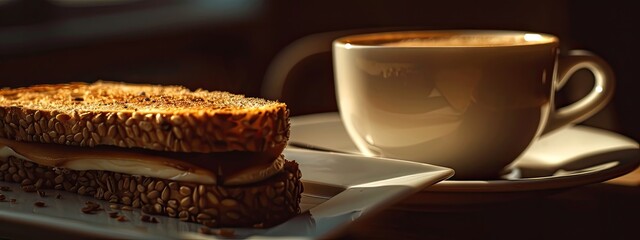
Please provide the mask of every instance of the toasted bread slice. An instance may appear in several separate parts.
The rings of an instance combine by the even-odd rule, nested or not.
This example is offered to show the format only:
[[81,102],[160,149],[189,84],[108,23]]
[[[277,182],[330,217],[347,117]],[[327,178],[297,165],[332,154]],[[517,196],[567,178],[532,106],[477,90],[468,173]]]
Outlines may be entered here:
[[177,152],[196,152],[205,153],[235,151],[263,152],[274,151],[279,154],[289,138],[289,111],[284,103],[255,98],[250,98],[225,92],[200,90],[192,91],[180,86],[167,86],[99,81],[92,84],[76,83],[49,85],[38,85],[30,87],[0,90],[0,137],[22,141],[50,143],[92,147],[103,145]]

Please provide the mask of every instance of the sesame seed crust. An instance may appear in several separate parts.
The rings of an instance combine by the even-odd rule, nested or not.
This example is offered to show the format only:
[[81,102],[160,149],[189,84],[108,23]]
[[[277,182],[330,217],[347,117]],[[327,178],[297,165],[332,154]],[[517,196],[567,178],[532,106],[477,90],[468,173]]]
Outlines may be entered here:
[[81,171],[45,166],[12,156],[0,159],[0,181],[20,183],[23,191],[34,193],[43,189],[57,189],[93,197],[115,204],[141,209],[145,214],[161,215],[178,218],[182,221],[201,223],[209,227],[269,227],[279,224],[300,213],[300,203],[303,186],[301,180],[301,173],[295,161],[287,161],[281,172],[265,180],[247,185],[231,186],[222,186],[210,184],[199,184],[141,176],[135,176],[107,171],[91,170]]

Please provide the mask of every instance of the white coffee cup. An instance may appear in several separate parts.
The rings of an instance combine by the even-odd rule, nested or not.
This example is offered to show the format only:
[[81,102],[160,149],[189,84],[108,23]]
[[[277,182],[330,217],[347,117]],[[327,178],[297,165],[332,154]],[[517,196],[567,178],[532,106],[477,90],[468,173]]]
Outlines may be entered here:
[[[614,75],[605,61],[585,51],[572,51],[566,56],[559,56],[559,39],[549,34],[511,31],[467,30],[440,31],[388,32],[347,36],[336,39],[333,44],[335,82],[340,114],[350,136],[363,154],[402,159],[450,167],[456,170],[456,179],[494,179],[533,142],[542,134],[566,125],[584,120],[603,108],[613,94]],[[578,69],[589,69],[595,76],[595,85],[588,95],[567,107],[559,108],[554,107],[554,95]]]

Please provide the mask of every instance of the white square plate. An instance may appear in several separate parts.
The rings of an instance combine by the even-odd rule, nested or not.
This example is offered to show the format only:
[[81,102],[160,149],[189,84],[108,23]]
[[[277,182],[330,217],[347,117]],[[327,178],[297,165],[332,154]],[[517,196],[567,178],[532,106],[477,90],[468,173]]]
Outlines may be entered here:
[[[271,228],[261,229],[234,229],[236,238],[325,238],[337,233],[355,220],[399,201],[453,175],[452,169],[429,165],[395,160],[293,149],[286,149],[284,153],[287,159],[298,161],[302,172],[305,189],[301,203],[302,213],[282,224]],[[58,238],[90,238],[163,239],[200,239],[215,238],[215,236],[198,234],[199,224],[182,222],[175,218],[158,217],[159,223],[147,223],[140,220],[141,211],[137,209],[130,211],[117,210],[128,219],[124,223],[108,216],[109,203],[91,198],[61,191],[44,190],[48,195],[41,198],[38,194],[23,192],[18,184],[0,182],[0,186],[10,186],[14,191],[3,192],[7,199],[0,203],[0,238],[37,238],[54,236]],[[95,214],[85,214],[80,211],[87,200],[101,204],[108,211],[100,211]],[[33,206],[36,201],[46,202],[46,208]],[[62,200],[55,197],[58,193],[62,194]],[[16,203],[11,203],[8,199],[16,199]]]

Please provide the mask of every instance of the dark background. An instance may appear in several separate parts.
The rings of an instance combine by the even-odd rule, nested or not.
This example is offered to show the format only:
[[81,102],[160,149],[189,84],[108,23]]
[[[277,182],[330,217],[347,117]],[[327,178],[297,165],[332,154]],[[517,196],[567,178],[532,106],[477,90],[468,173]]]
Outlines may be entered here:
[[[636,58],[639,53],[637,23],[640,17],[632,1],[461,1],[457,0],[441,1],[304,1],[288,0],[268,1],[246,0],[118,0],[105,3],[79,4],[69,0],[0,0],[0,87],[17,87],[40,83],[56,83],[74,81],[94,81],[98,79],[146,83],[181,84],[193,89],[225,90],[252,96],[269,97],[262,91],[264,78],[277,54],[301,38],[312,34],[354,29],[410,28],[433,29],[504,29],[534,31],[555,34],[561,38],[563,50],[579,48],[589,50],[601,56],[611,64],[617,76],[616,95],[608,107],[585,124],[613,130],[640,141],[640,119],[637,114],[640,85],[636,79]],[[330,52],[317,54],[295,66],[288,78],[285,94],[275,97],[290,104],[293,115],[336,110],[333,89]],[[589,86],[590,74],[582,73],[561,92],[559,102],[564,104],[580,97]]]

